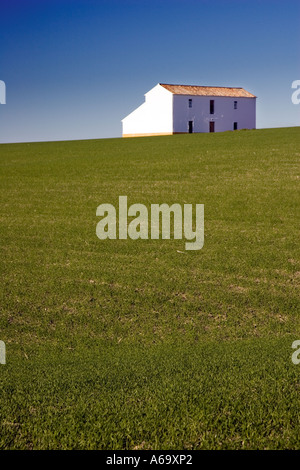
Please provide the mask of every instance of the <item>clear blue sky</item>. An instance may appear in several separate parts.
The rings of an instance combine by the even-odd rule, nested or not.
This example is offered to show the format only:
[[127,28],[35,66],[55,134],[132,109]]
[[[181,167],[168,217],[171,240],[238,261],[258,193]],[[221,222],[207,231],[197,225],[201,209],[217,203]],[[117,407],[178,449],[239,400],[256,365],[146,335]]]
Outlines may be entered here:
[[145,93],[159,82],[223,86],[241,86],[258,96],[257,107],[257,127],[295,126],[300,124],[300,106],[291,103],[291,82],[300,78],[300,0],[47,0],[1,0],[0,13],[0,80],[5,81],[7,89],[7,103],[0,106],[0,142],[11,142],[121,137],[121,119],[143,102]]

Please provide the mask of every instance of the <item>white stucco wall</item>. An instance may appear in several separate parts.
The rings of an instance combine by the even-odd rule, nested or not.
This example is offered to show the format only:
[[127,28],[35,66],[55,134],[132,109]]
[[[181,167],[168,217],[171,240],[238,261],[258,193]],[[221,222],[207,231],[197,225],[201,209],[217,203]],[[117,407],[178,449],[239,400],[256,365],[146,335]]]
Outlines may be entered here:
[[[215,121],[215,132],[219,132],[233,130],[233,123],[237,121],[239,130],[244,128],[251,129],[256,128],[256,98],[250,98],[213,97],[205,96],[173,95],[173,132],[188,132],[188,122],[193,120],[193,132],[209,132],[209,121]],[[214,114],[210,114],[210,100],[214,100]],[[189,99],[192,99],[192,108],[189,108]],[[237,101],[237,109],[234,109],[234,101]]]
[[145,95],[145,102],[143,104],[122,120],[123,129],[122,133],[125,135],[165,134],[173,132],[173,114],[172,110],[173,104],[173,95],[158,84],[147,93]]

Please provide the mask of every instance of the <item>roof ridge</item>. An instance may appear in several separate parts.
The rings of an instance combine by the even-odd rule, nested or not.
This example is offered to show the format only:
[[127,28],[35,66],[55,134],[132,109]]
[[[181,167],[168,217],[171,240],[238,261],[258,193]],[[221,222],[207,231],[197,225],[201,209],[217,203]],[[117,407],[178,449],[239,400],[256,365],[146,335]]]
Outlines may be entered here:
[[179,84],[163,83],[159,83],[159,85],[177,86],[192,87],[209,88],[222,88],[239,89],[243,89],[243,87],[234,87],[224,86],[206,85],[191,85]]

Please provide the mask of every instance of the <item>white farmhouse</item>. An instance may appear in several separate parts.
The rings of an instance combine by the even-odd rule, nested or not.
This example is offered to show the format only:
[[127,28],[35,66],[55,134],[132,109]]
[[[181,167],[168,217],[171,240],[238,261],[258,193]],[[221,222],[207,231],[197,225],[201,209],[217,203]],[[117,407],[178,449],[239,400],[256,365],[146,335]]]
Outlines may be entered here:
[[127,137],[189,133],[218,132],[241,129],[254,129],[256,125],[256,96],[242,88],[201,86],[159,84],[145,94],[145,102],[122,120],[123,128],[123,137]]

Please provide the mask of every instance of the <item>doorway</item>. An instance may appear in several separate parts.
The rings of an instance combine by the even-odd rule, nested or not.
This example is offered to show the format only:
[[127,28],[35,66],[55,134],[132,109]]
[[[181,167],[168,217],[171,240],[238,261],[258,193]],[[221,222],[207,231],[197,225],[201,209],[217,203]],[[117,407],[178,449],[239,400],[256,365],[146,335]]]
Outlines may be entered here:
[[189,133],[193,133],[193,121],[189,121],[188,124],[188,131]]
[[215,132],[215,123],[214,121],[210,121],[209,124],[209,132]]

